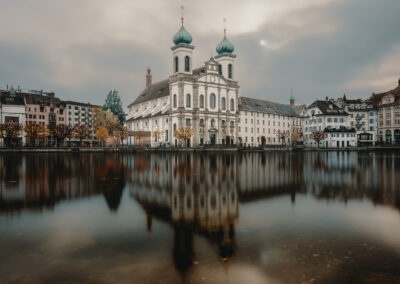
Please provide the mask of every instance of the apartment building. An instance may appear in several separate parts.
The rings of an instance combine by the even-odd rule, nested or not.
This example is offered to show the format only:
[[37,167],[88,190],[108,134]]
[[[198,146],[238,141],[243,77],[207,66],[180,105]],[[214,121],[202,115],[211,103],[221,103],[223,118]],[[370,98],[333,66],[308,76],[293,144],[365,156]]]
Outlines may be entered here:
[[58,98],[56,98],[54,92],[32,91],[29,91],[21,93],[25,97],[26,118],[26,123],[36,123],[46,127],[53,124],[56,125],[61,124],[65,124],[66,122],[65,103]]
[[[267,144],[268,145],[276,145],[289,144],[291,141],[291,135],[293,128],[293,122],[298,118],[296,113],[290,105],[283,104],[262,100],[243,97],[239,97],[238,139],[238,143],[244,146],[248,146],[255,147]],[[278,135],[278,133],[284,133],[284,135]]]
[[389,91],[377,94],[372,94],[369,100],[372,103],[376,106],[378,115],[378,121],[377,125],[378,131],[378,140],[380,143],[391,144],[400,144],[400,78],[397,87]]
[[317,142],[313,138],[313,133],[316,131],[323,131],[331,129],[343,129],[347,128],[348,122],[348,114],[345,110],[334,103],[334,100],[330,100],[326,97],[325,101],[321,100],[317,100],[314,102],[304,110],[302,115],[303,119],[303,138],[305,146],[314,147],[318,146]]
[[335,104],[342,108],[349,114],[348,119],[348,127],[356,130],[356,145],[361,146],[369,146],[374,145],[377,140],[378,129],[378,118],[377,109],[373,103],[367,100],[357,99],[347,99],[345,94],[343,97],[336,100]]

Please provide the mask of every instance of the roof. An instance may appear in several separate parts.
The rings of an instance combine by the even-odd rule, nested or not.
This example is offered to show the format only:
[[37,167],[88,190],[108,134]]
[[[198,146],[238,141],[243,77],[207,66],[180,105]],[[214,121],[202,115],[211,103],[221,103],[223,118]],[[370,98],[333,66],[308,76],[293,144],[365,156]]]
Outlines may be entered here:
[[101,106],[92,104],[90,103],[84,103],[73,101],[63,101],[64,103],[74,105],[89,107],[97,107],[101,108]]
[[151,100],[157,99],[165,96],[169,96],[169,79],[167,79],[154,83],[148,87],[143,90],[141,94],[137,97],[135,101],[129,105],[127,106],[129,107],[134,104],[137,104],[145,102]]
[[323,100],[325,101],[319,100],[315,100],[311,105],[306,108],[309,109],[313,107],[317,107],[322,113],[322,114],[329,115],[347,115],[347,111],[346,113],[343,108],[338,107],[334,102]]
[[24,97],[23,96],[19,94],[15,94],[14,96],[11,96],[9,92],[1,92],[1,99],[0,97],[1,104],[6,105],[25,105]]
[[392,94],[399,98],[396,100],[399,101],[400,101],[400,85],[392,90],[376,94],[372,94],[372,96],[367,100],[369,101],[373,103],[373,104],[377,106],[381,104],[381,100],[385,95]]
[[42,95],[38,94],[24,93],[25,94],[21,94],[25,97],[26,104],[47,104],[50,102],[57,103],[61,103],[61,100],[50,95]]
[[301,114],[306,107],[306,105],[293,105],[295,106],[291,106],[298,116],[301,115]]
[[295,111],[290,105],[286,104],[282,104],[258,99],[254,99],[245,97],[239,97],[239,110],[260,112],[280,115],[296,117],[297,115]]

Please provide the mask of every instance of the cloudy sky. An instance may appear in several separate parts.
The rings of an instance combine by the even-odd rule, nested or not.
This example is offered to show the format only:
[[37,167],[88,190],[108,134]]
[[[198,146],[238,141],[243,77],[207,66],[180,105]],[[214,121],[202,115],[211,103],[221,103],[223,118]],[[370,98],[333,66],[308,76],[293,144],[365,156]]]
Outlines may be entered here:
[[1,0],[0,15],[0,88],[10,85],[19,86],[24,89],[42,89],[55,92],[59,98],[102,104],[108,91],[114,88],[118,90],[125,106],[136,98],[145,85],[145,74],[147,66],[151,67],[154,81],[161,80],[169,76],[172,70],[171,39],[180,27],[180,6],[185,5],[185,27],[192,34],[195,47],[194,64],[199,66],[212,55],[216,55],[215,48],[223,36],[223,18],[227,19],[228,37],[235,46],[237,57],[236,75],[241,87],[239,95],[283,102],[288,102],[292,90],[297,103],[311,103],[315,98],[338,97],[346,93],[348,97],[367,97],[373,92],[388,90],[395,87],[400,76],[400,0],[225,0],[180,1],[152,0],[143,1],[123,0]]

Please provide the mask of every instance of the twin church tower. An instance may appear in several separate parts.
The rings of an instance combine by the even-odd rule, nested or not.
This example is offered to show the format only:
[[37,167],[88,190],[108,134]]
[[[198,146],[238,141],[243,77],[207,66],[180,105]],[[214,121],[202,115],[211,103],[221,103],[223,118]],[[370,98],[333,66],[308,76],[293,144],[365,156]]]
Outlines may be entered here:
[[[195,47],[191,45],[192,41],[192,37],[189,32],[188,33],[183,24],[183,15],[180,22],[182,22],[180,30],[177,32],[173,38],[174,45],[171,49],[173,52],[173,73],[186,73],[190,74],[192,71],[192,61],[193,51]],[[219,74],[224,76],[229,79],[233,79],[234,74],[233,72],[234,60],[237,56],[233,54],[234,48],[233,44],[227,39],[226,34],[226,26],[224,29],[224,39],[220,42],[216,48],[218,55],[214,57],[219,64]]]
[[[173,38],[174,45],[171,49],[173,54],[173,68],[172,73],[167,79],[152,83],[149,69],[146,77],[146,87],[132,104],[128,105],[129,112],[127,116],[126,125],[134,133],[140,133],[140,139],[136,138],[129,144],[156,146],[163,144],[174,146],[179,146],[183,144],[187,146],[196,146],[206,144],[235,144],[237,137],[238,103],[238,84],[235,78],[235,64],[234,45],[226,38],[226,27],[224,31],[224,37],[216,48],[217,55],[204,62],[204,65],[198,68],[193,68],[193,52],[195,48],[192,44],[192,35],[185,29],[182,15],[180,28]],[[193,135],[185,141],[179,141],[175,136],[176,131],[188,127],[193,130]]]

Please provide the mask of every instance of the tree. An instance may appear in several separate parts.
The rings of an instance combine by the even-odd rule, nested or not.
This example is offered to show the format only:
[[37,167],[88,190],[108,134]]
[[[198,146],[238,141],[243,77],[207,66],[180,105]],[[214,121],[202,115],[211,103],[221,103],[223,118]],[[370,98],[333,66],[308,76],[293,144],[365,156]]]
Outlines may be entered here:
[[82,140],[88,137],[89,135],[89,130],[87,126],[83,124],[84,125],[78,125],[78,124],[74,126],[73,131],[73,136],[78,139],[82,142]]
[[100,125],[97,129],[94,136],[99,140],[100,144],[104,146],[104,142],[105,140],[108,136],[108,132],[106,128],[104,126]]
[[180,127],[175,133],[175,137],[179,140],[181,141],[181,145],[183,145],[185,141],[186,141],[192,137],[193,133],[193,129],[189,127],[184,127],[186,128]]
[[109,109],[110,109],[113,114],[117,116],[120,123],[121,123],[122,125],[125,120],[125,115],[122,106],[121,100],[117,90],[112,90],[108,93],[103,109],[105,111]]
[[11,121],[4,123],[1,127],[1,131],[2,133],[0,138],[4,138],[7,141],[6,144],[12,144],[14,140],[15,139],[16,139],[20,136],[22,129],[22,125],[18,123],[13,121]]
[[293,131],[291,135],[291,140],[293,145],[296,145],[298,141],[298,136],[299,138],[297,131]]
[[104,111],[104,117],[105,117],[104,121],[104,125],[107,129],[110,136],[114,136],[119,128],[122,127],[119,121],[117,116],[112,113],[111,110],[107,109],[109,110]]
[[72,136],[73,130],[73,128],[72,127],[68,125],[62,124],[54,125],[56,124],[52,124],[47,127],[49,135],[50,135],[56,138],[56,146],[59,146],[59,142],[63,140],[68,137]]
[[156,130],[154,131],[153,132],[153,137],[156,137],[156,141],[155,142],[159,141],[160,142],[161,142],[160,139],[161,141],[161,137],[164,133],[165,132],[160,130]]
[[129,132],[128,128],[122,126],[117,129],[118,136],[121,140],[122,141],[127,138],[128,138],[130,133]]
[[263,146],[266,144],[266,137],[265,136],[261,136],[261,142]]
[[44,126],[38,123],[27,123],[24,128],[24,132],[26,133],[26,137],[30,139],[31,140],[30,143],[33,139],[33,145],[35,148],[37,140],[37,139],[41,139],[45,137],[46,135],[46,130]]
[[312,132],[312,139],[316,141],[319,148],[319,145],[320,141],[324,140],[326,137],[326,132],[324,131],[316,131]]
[[92,123],[93,129],[98,129],[100,125],[101,126],[105,126],[105,122],[106,116],[105,111],[103,111],[101,107],[95,107],[93,108],[92,117]]
[[276,135],[279,140],[280,138],[282,142],[282,146],[285,142],[286,145],[286,138],[288,134],[289,133],[284,131],[278,130],[276,134]]

